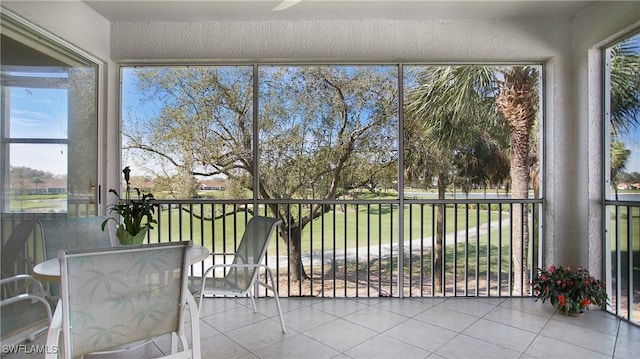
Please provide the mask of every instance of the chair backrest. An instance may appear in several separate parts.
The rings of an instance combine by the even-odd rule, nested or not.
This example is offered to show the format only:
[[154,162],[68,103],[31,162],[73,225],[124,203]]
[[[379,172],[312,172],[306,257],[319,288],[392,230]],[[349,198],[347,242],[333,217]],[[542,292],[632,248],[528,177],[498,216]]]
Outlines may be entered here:
[[[24,273],[24,266],[21,271],[20,265],[28,264],[29,269],[35,263],[29,262],[28,256],[24,252],[27,244],[35,226],[35,220],[22,220],[11,230],[11,234],[6,242],[2,244],[2,248],[0,256],[1,278],[8,278],[20,273]],[[0,224],[1,229],[4,224]],[[6,224],[10,226],[10,222]]]
[[114,245],[109,230],[102,231],[101,226],[106,217],[102,216],[94,216],[90,217],[66,218],[43,219],[38,220],[42,231],[43,244],[45,259],[49,259],[56,258],[58,251],[66,249],[86,249],[110,247]]
[[[281,219],[258,216],[253,216],[246,225],[245,231],[234,256],[233,264],[261,264],[265,257],[268,245],[274,229],[282,221]],[[257,267],[254,266],[250,267],[231,267],[226,276],[227,279],[233,281],[239,289],[246,290],[254,282],[259,272]]]
[[84,354],[104,350],[169,333],[182,334],[187,290],[187,279],[191,241],[135,246],[116,247],[91,250],[63,251],[59,253],[61,264],[61,294],[64,347],[74,357]]

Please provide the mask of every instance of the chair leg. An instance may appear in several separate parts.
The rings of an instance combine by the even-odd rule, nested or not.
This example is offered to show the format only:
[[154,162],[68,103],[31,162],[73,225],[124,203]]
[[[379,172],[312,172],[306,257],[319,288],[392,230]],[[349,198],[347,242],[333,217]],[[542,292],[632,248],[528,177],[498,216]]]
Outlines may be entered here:
[[254,291],[252,288],[251,290],[248,294],[251,300],[254,314],[257,313],[257,308],[255,302],[254,295]]
[[277,292],[276,286],[273,275],[269,267],[265,266],[266,270],[267,271],[271,281],[271,288],[270,288],[274,294],[274,295],[276,302],[278,312],[282,330],[283,333],[286,333],[286,329],[280,304],[279,297],[279,296]]
[[201,307],[203,302],[204,296],[204,291],[201,290],[199,294],[198,295],[197,305],[198,315],[199,316],[201,311]]
[[[187,301],[189,308],[190,313],[191,335],[191,347],[192,359],[201,359],[200,326],[199,307],[196,303],[195,299],[191,296],[187,296]],[[187,344],[183,342],[185,349]],[[185,336],[183,331],[183,338]]]
[[171,335],[171,346],[170,351],[171,349],[171,354],[173,354],[177,353],[178,349],[178,335],[174,332],[172,332]]
[[[47,348],[58,348],[57,352],[53,350],[47,350],[45,354],[45,359],[55,359],[59,357],[68,357],[64,355],[69,349],[65,346],[65,342],[60,343],[60,337],[62,334],[63,319],[62,316],[62,305],[60,301],[59,301],[50,323],[49,329],[48,329],[46,342]],[[62,348],[59,347],[62,343]]]

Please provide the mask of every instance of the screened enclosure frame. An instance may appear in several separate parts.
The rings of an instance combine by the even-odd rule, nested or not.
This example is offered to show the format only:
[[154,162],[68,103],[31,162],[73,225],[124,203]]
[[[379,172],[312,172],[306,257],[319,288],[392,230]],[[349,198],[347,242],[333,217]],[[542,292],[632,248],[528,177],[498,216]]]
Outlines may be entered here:
[[[252,94],[252,155],[254,159],[260,158],[259,118],[260,114],[260,68],[265,67],[344,66],[388,66],[396,69],[397,73],[397,127],[396,132],[398,147],[398,165],[396,169],[398,185],[397,189],[398,193],[396,200],[389,200],[403,209],[406,204],[411,204],[411,199],[406,199],[404,193],[403,163],[404,143],[403,139],[404,123],[404,71],[406,67],[431,66],[462,66],[466,65],[489,66],[534,66],[538,69],[541,80],[538,86],[541,94],[538,99],[538,153],[540,161],[540,203],[544,203],[545,178],[543,177],[545,156],[544,135],[545,110],[544,105],[546,69],[544,63],[538,62],[475,62],[471,63],[459,62],[444,63],[438,62],[321,62],[314,61],[306,62],[219,62],[213,61],[191,62],[147,62],[143,63],[131,61],[120,62],[119,83],[124,84],[123,69],[142,68],[166,68],[210,67],[246,67],[251,69],[253,75],[251,84]],[[398,249],[398,259],[397,268],[402,274],[404,266],[404,250],[405,235],[403,226],[399,225],[397,229]],[[253,190],[251,201],[255,213],[259,213],[260,207],[273,202],[273,200],[261,198],[257,190]],[[544,238],[544,210],[536,211],[535,214],[537,218],[536,231]],[[253,188],[259,188],[260,174],[260,162],[256,160],[253,164]],[[534,249],[530,244],[528,257],[532,259],[532,251],[539,253],[544,253],[544,244],[541,239]],[[119,90],[120,106],[120,127],[124,126],[122,99],[125,95],[121,86]],[[542,256],[534,255],[531,264],[530,272],[536,266],[542,266],[544,262]],[[396,211],[398,223],[404,223],[404,211]],[[398,275],[398,287],[403,288],[403,275]],[[283,203],[287,203],[286,198]]]
[[[603,247],[602,265],[609,301],[606,309],[619,317],[630,321],[636,324],[640,323],[640,304],[636,292],[640,291],[638,285],[640,274],[634,273],[634,269],[640,264],[640,259],[634,256],[635,248],[640,246],[640,227],[635,226],[632,219],[640,214],[640,199],[618,199],[618,189],[612,190],[618,183],[612,179],[612,157],[611,145],[614,140],[612,120],[613,113],[612,98],[612,68],[613,48],[625,42],[635,38],[637,43],[640,43],[640,32],[636,30],[625,34],[602,47],[602,64],[603,68],[602,89],[602,151],[603,157],[601,162],[603,178],[602,185],[602,229]],[[636,50],[640,57],[640,46]],[[640,92],[635,94],[640,97]]]

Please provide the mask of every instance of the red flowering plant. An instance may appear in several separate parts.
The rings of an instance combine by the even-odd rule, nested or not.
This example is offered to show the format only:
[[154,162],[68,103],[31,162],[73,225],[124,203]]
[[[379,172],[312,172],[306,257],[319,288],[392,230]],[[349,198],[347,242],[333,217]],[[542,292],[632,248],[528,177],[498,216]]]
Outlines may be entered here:
[[604,306],[608,299],[605,288],[604,283],[590,275],[586,269],[580,268],[573,270],[569,267],[559,267],[551,266],[547,269],[538,268],[538,274],[532,283],[533,291],[536,296],[536,300],[540,299],[544,302],[548,299],[556,309],[562,311],[566,314],[571,313],[581,313],[590,305]]

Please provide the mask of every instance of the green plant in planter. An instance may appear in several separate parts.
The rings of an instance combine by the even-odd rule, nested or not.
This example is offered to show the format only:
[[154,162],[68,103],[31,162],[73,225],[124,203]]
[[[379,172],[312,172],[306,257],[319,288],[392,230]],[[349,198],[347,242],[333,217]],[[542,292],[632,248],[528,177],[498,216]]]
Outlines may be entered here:
[[130,170],[128,166],[123,169],[123,172],[126,185],[124,196],[124,200],[114,189],[109,189],[109,193],[114,193],[118,198],[118,203],[110,205],[108,208],[110,214],[114,212],[118,213],[120,220],[111,216],[102,223],[103,232],[107,223],[111,220],[115,221],[120,224],[115,231],[121,245],[141,244],[143,242],[148,229],[153,229],[152,224],[158,223],[153,217],[155,210],[153,202],[154,198],[152,193],[142,194],[139,188],[133,188],[137,193],[137,199],[132,198],[131,194],[130,175]]

